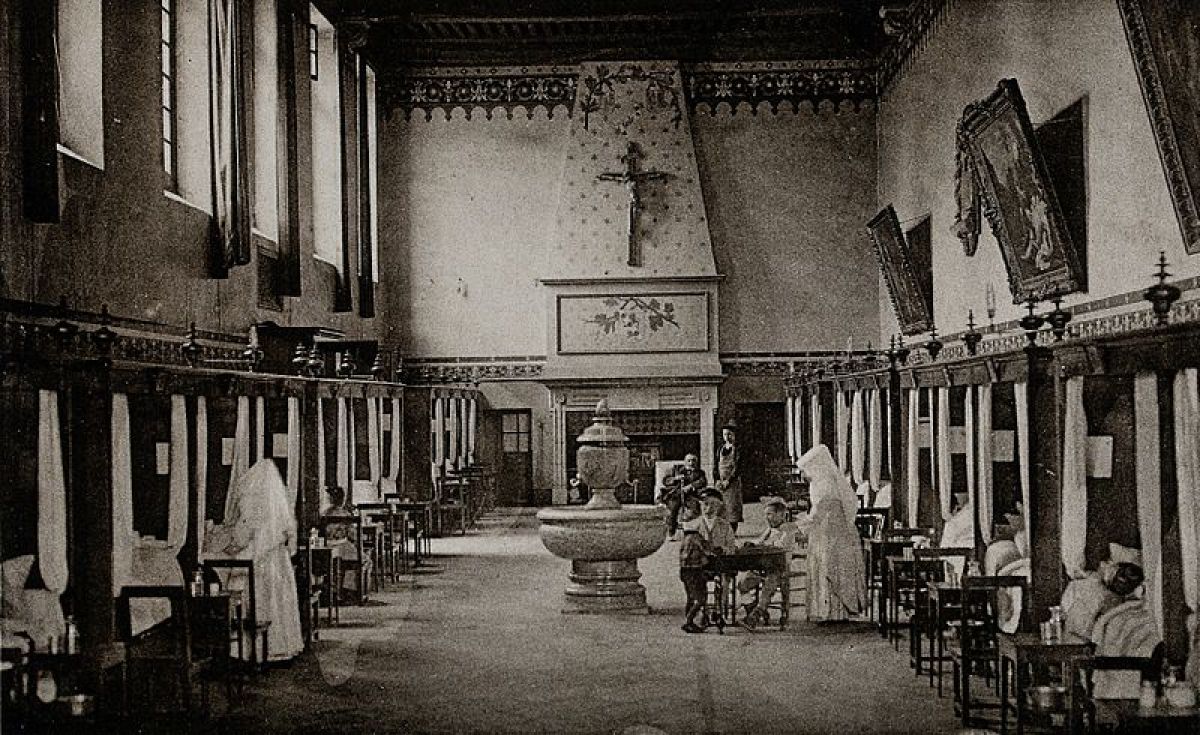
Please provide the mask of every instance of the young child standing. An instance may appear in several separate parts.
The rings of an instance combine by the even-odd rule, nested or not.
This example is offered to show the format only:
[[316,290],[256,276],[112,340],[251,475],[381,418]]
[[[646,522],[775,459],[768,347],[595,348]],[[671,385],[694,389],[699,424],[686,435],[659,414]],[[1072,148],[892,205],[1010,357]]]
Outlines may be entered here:
[[683,539],[680,545],[680,577],[684,585],[687,598],[685,610],[686,621],[681,629],[689,633],[701,633],[704,629],[695,623],[695,618],[704,608],[706,597],[706,573],[704,568],[710,554],[708,545],[700,535],[700,519],[693,508],[685,508],[682,520]]

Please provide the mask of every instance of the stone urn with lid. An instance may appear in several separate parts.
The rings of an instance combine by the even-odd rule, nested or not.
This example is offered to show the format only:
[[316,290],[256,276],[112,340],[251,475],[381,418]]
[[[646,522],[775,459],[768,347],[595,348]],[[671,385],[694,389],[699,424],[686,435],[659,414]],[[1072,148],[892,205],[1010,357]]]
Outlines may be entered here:
[[578,437],[577,466],[581,477],[592,489],[592,498],[586,506],[545,508],[538,513],[541,539],[549,551],[573,563],[565,592],[563,613],[649,613],[644,586],[640,584],[637,560],[653,553],[663,544],[665,537],[665,510],[659,506],[639,505],[622,506],[615,497],[615,488],[628,481],[629,453],[626,434],[614,422],[604,399],[597,406],[593,423]]

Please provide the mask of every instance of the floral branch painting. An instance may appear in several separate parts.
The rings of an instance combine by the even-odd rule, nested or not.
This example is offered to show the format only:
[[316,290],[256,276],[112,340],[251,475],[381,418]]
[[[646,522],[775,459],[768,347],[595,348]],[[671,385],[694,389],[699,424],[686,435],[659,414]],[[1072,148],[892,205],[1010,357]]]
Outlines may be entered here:
[[649,353],[664,352],[701,352],[709,349],[709,306],[707,293],[660,292],[656,293],[622,294],[566,295],[558,297],[558,315],[557,328],[560,353],[573,354]]
[[604,298],[602,304],[612,310],[594,314],[583,322],[596,325],[601,329],[603,334],[611,334],[618,329],[623,329],[627,337],[636,338],[641,336],[643,328],[647,328],[652,332],[656,332],[668,325],[680,329],[675,316],[674,303],[667,301],[661,302],[655,298],[647,300],[637,297]]

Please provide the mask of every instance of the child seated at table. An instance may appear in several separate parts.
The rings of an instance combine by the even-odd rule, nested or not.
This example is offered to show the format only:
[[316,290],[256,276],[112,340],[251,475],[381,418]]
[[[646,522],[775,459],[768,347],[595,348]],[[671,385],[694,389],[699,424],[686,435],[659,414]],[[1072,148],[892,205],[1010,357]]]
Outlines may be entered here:
[[701,633],[704,629],[695,623],[695,617],[703,611],[707,593],[707,579],[709,574],[705,567],[711,555],[710,548],[700,535],[700,519],[694,508],[686,505],[681,512],[680,523],[684,535],[680,546],[680,578],[684,585],[686,596],[685,615],[687,620],[681,629],[689,633]]
[[[786,520],[787,512],[785,503],[779,500],[771,500],[766,507],[767,529],[743,548],[769,547],[782,549],[788,554],[788,564],[797,544],[797,526]],[[767,620],[767,606],[773,595],[782,587],[783,573],[776,571],[764,573],[751,571],[746,572],[738,584],[738,591],[744,595],[758,589],[757,601],[749,603],[745,606],[746,614],[744,619],[747,626],[752,627]]]
[[732,550],[735,545],[735,533],[731,524],[725,517],[725,506],[722,493],[718,490],[710,488],[702,491],[700,498],[701,505],[700,526],[699,532],[703,540],[707,542],[713,550],[725,551]]

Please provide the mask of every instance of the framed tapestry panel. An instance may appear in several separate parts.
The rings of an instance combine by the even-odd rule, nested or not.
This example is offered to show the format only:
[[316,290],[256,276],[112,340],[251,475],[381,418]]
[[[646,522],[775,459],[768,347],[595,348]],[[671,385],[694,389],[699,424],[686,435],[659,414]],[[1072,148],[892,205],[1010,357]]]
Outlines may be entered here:
[[604,295],[562,295],[557,299],[557,339],[559,354],[603,354],[626,353],[701,352],[709,350],[709,307],[707,293],[640,293]]
[[932,307],[932,293],[925,293],[893,206],[888,205],[867,224],[897,317],[902,335],[910,335],[929,331],[933,328]]
[[1118,0],[1126,34],[1187,252],[1192,254],[1200,253],[1200,145],[1200,51],[1200,4],[1192,0]]
[[1004,259],[1014,303],[1041,300],[1086,289],[1086,275],[1060,209],[1045,163],[1038,147],[1017,80],[1007,79],[1001,81],[996,91],[985,100],[968,106],[960,123],[960,143],[974,171],[974,183],[978,185],[983,212],[990,224]]

